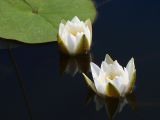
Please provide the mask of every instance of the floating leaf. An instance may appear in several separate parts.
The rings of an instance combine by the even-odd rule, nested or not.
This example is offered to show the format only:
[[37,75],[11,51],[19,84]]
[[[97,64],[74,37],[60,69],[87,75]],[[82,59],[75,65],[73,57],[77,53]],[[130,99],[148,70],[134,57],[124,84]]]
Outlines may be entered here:
[[56,41],[56,36],[59,24],[62,19],[67,19],[65,20],[71,19],[75,16],[78,16],[80,19],[85,20],[89,18],[93,21],[96,15],[95,7],[94,6],[91,0],[0,0],[0,37],[8,39],[13,39],[26,43],[42,43],[47,42]]

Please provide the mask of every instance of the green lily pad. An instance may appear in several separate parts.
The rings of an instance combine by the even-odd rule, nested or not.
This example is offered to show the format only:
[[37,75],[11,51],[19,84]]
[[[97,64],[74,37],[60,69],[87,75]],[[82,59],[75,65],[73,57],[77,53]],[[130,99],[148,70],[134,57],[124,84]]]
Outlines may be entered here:
[[96,11],[93,2],[90,0],[0,0],[0,37],[8,39],[13,39],[21,42],[28,43],[42,43],[47,42],[56,41],[56,37],[60,21],[63,19],[68,20],[72,19],[74,16],[78,16],[80,19],[85,20],[89,18],[93,21],[96,15]]

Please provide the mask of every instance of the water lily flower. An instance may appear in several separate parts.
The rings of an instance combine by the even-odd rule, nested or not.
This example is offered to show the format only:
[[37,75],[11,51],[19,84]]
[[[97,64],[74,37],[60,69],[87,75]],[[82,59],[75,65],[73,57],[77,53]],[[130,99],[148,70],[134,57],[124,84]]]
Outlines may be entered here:
[[66,54],[72,55],[83,54],[89,51],[91,46],[92,40],[92,25],[90,19],[89,19],[84,22],[79,20],[80,19],[76,16],[70,21],[66,21],[68,22],[62,21],[59,26],[59,31],[57,36],[57,40],[61,51]]
[[118,60],[113,61],[109,55],[107,54],[104,61],[102,63],[100,68],[95,64],[92,62],[90,63],[92,75],[93,76],[94,84],[83,72],[84,77],[86,81],[86,82],[94,92],[101,96],[116,97],[124,96],[132,92],[134,86],[136,74],[136,71],[134,63],[134,59],[132,57],[131,59],[128,63],[126,67],[123,68],[117,61]]

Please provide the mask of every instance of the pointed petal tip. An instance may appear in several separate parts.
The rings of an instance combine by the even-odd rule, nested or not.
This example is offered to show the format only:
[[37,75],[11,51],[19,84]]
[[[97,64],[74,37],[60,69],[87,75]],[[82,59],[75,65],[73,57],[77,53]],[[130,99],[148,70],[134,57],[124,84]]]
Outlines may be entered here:
[[134,64],[135,61],[133,57],[129,60],[128,64],[131,64],[134,69],[135,69],[135,62]]
[[89,18],[87,19],[86,19],[85,23],[89,23],[87,22],[91,23],[91,19]]
[[105,59],[105,60],[108,64],[112,64],[113,62],[113,61],[109,54],[106,54]]
[[85,73],[83,73],[81,74],[85,77],[86,76]]
[[94,62],[90,62],[90,67],[94,67],[93,68],[95,67],[100,69],[98,65],[97,66]]
[[93,62],[90,62],[91,71],[94,72],[98,73],[97,74],[98,76],[100,69],[100,67]]
[[72,22],[76,22],[74,23],[79,22],[80,22],[80,19],[76,16],[74,16],[71,21]]
[[90,66],[96,64],[94,62],[90,62]]
[[132,57],[128,63],[126,67],[129,74],[129,78],[130,82],[127,92],[133,91],[132,90],[135,84],[136,78],[136,70],[134,62],[134,58]]
[[67,22],[63,19],[60,21],[62,22],[60,23],[65,25],[66,23]]
[[98,70],[97,72],[99,72],[100,68],[100,67],[93,62],[90,62],[90,65],[91,69]]
[[92,38],[92,23],[90,19],[88,19],[85,21],[85,25],[89,28],[91,36],[91,40]]
[[108,54],[105,55],[110,57],[110,55]]
[[134,58],[132,56],[131,61],[135,62],[134,61]]
[[84,77],[84,79],[86,83],[91,89],[92,90],[94,90],[92,91],[96,93],[96,88],[93,82],[83,73],[82,74]]
[[76,16],[74,16],[73,19],[80,19]]

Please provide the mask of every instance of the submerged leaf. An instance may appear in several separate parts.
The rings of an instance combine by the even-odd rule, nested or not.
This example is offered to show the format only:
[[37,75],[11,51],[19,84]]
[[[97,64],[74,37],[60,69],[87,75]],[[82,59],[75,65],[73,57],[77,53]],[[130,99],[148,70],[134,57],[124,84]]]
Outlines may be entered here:
[[26,43],[41,43],[45,42],[56,41],[56,36],[59,24],[62,19],[66,19],[67,20],[72,18],[75,16],[77,16],[83,20],[85,20],[90,17],[92,21],[93,21],[96,15],[95,7],[94,6],[91,0],[0,0],[0,37],[9,39],[13,39]]

